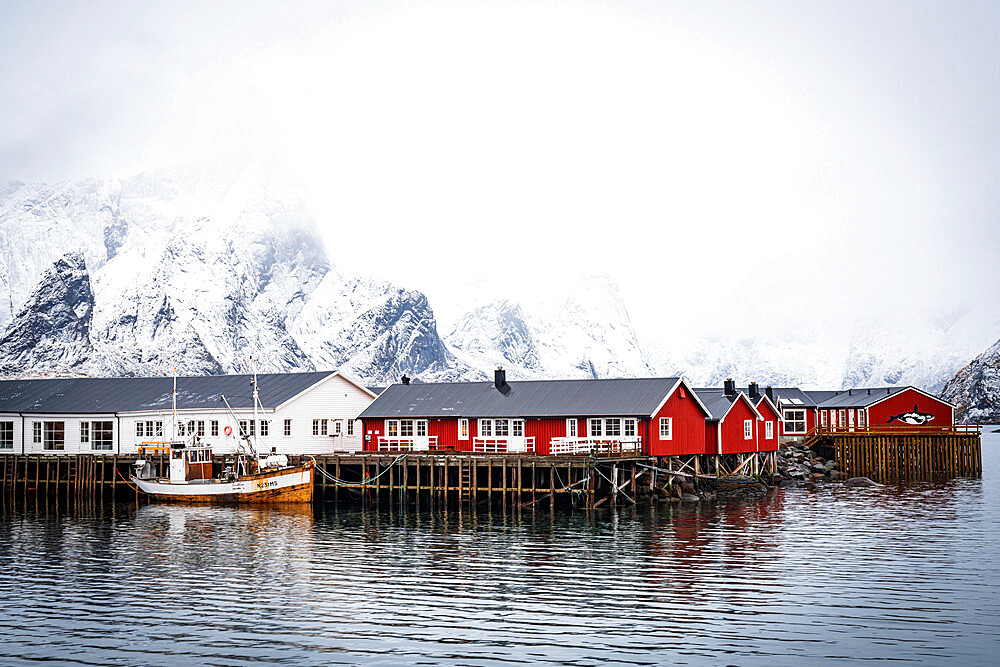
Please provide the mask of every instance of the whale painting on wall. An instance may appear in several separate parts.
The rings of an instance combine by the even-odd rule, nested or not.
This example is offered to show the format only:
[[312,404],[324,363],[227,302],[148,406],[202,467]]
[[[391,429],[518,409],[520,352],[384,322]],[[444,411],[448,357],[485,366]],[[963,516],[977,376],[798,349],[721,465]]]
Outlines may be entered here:
[[895,421],[899,421],[908,425],[920,426],[925,425],[934,419],[934,415],[930,413],[920,412],[915,402],[913,411],[891,416],[886,423],[891,423]]

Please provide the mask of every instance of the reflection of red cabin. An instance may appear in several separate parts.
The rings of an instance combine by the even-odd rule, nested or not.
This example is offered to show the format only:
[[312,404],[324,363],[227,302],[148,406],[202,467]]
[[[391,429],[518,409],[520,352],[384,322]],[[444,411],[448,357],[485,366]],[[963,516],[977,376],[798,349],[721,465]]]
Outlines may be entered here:
[[733,380],[726,380],[724,389],[697,389],[698,396],[709,409],[711,416],[706,421],[706,454],[717,454],[746,453],[759,451],[759,428],[764,419],[748,396],[741,391],[736,391]]
[[408,383],[390,385],[361,415],[366,451],[433,450],[497,453],[576,454],[594,451],[601,453],[634,453],[657,456],[704,453],[705,449],[705,418],[710,414],[684,378],[662,378],[589,380],[515,381],[508,383],[503,369],[496,372],[494,382]]
[[872,428],[950,427],[954,425],[954,405],[912,386],[904,387],[851,389],[835,392],[826,392],[817,408],[820,428],[853,429],[860,430]]

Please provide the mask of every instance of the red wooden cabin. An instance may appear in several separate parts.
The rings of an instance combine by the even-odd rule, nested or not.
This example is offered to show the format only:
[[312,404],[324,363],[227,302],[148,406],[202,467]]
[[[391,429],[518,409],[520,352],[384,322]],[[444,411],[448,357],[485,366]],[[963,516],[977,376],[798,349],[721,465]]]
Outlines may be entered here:
[[745,392],[735,390],[735,383],[728,378],[723,389],[697,389],[698,395],[709,409],[711,415],[706,421],[706,454],[721,454],[746,453],[759,451],[759,429],[764,419]]
[[465,452],[558,454],[599,453],[634,453],[655,456],[704,453],[705,449],[705,420],[710,413],[684,378],[657,378],[593,380],[508,381],[503,370],[498,368],[493,382],[411,383],[406,379],[387,388],[358,418],[362,421],[365,451],[452,450]]
[[914,387],[897,387],[851,389],[834,392],[826,392],[818,406],[818,423],[821,428],[857,430],[876,428],[950,427],[954,425],[954,405]]

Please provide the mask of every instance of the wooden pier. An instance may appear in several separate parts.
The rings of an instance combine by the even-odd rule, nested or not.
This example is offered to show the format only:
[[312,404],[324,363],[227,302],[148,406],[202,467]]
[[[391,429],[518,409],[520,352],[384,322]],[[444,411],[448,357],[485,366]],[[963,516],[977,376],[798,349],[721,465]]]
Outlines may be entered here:
[[[292,465],[312,459],[316,462],[315,499],[378,506],[454,507],[473,506],[502,510],[540,507],[595,508],[635,503],[685,478],[695,485],[705,477],[736,475],[768,476],[777,466],[773,452],[743,455],[667,457],[619,456],[597,458],[592,456],[492,455],[444,452],[432,453],[397,452],[288,457]],[[26,502],[29,498],[52,497],[72,502],[89,502],[97,500],[141,498],[129,478],[137,457],[125,455],[0,455],[3,503]],[[150,457],[158,475],[166,475],[169,463],[166,456]],[[216,475],[221,471],[225,457],[216,456],[213,463]]]
[[930,427],[878,427],[865,429],[826,427],[815,428],[804,440],[809,447],[830,449],[840,470],[853,477],[864,476],[882,482],[898,482],[980,476],[982,472],[980,431],[978,426]]

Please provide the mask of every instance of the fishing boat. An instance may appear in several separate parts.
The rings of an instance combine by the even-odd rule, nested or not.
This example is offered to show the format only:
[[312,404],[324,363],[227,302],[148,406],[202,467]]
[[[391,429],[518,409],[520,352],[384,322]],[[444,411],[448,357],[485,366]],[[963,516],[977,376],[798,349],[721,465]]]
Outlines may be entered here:
[[[197,434],[184,438],[176,438],[176,376],[173,388],[173,434],[169,442],[149,442],[140,446],[132,480],[139,490],[156,500],[165,501],[207,503],[308,503],[312,501],[314,464],[312,460],[297,466],[289,466],[287,455],[273,453],[261,455],[255,441],[240,424],[236,453],[225,461],[221,476],[213,477],[213,453],[211,447],[201,443]],[[150,457],[164,454],[169,457],[168,477],[158,477]],[[254,419],[256,423],[259,396],[255,372],[253,383]],[[221,399],[237,425],[241,423],[226,398],[222,395]]]

